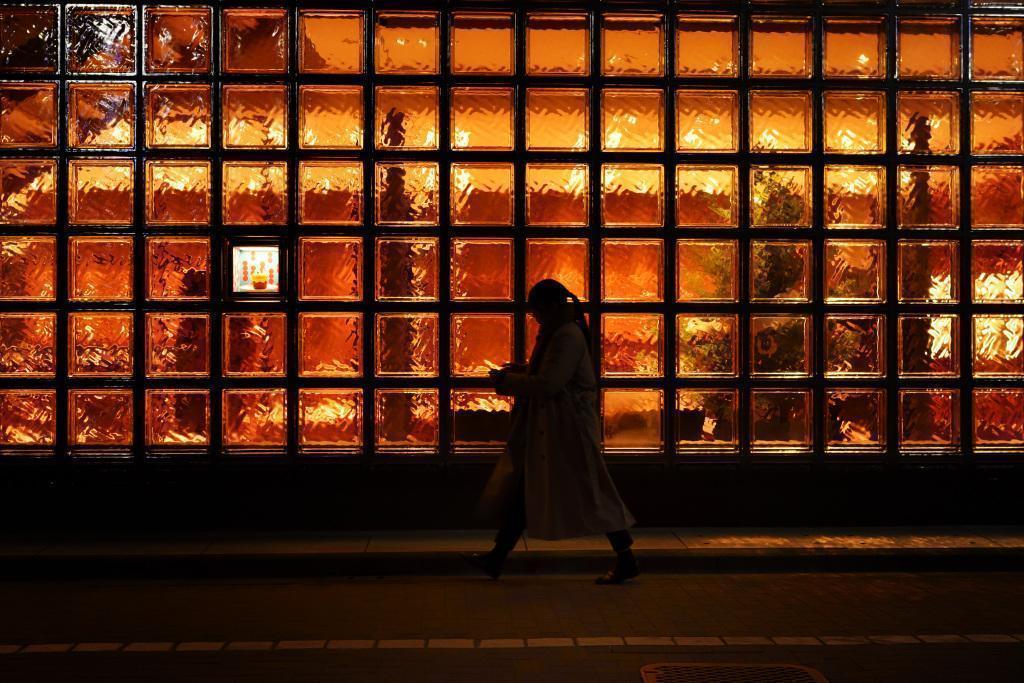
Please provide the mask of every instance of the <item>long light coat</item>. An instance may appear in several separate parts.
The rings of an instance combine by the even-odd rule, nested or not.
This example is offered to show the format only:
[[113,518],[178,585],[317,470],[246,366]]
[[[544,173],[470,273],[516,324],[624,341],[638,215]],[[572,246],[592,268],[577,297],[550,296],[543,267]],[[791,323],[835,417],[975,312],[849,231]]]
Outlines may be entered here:
[[569,321],[540,336],[536,352],[542,357],[532,359],[528,372],[508,372],[498,386],[498,393],[516,397],[507,449],[496,466],[484,495],[484,503],[492,509],[509,503],[508,497],[518,490],[518,477],[524,477],[527,528],[531,537],[551,540],[603,533],[629,528],[636,522],[623,503],[610,476],[601,453],[596,380],[592,362],[583,333],[575,322]]

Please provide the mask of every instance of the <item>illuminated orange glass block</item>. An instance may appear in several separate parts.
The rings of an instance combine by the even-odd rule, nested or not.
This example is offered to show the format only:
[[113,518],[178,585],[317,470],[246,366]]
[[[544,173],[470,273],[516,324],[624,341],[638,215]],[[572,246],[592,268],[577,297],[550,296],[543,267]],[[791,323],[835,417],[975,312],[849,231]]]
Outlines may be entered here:
[[898,259],[898,302],[903,303],[954,303],[958,301],[958,243],[951,241],[934,241],[900,240],[897,247]]
[[841,304],[882,303],[886,300],[885,280],[886,276],[886,246],[883,240],[836,240],[830,239],[825,241],[824,254],[824,293],[826,302]]
[[450,37],[450,73],[463,75],[474,74],[512,75],[515,68],[515,31],[513,14],[506,12],[453,12],[451,16]]
[[223,375],[228,376],[248,376],[281,377],[285,376],[287,339],[287,322],[285,313],[228,313],[223,315]]
[[1018,17],[993,17],[973,16],[971,22],[971,78],[977,80],[1010,81],[1024,81],[1024,22]]
[[0,159],[0,225],[44,225],[56,223],[56,161],[48,159],[9,159]]
[[439,141],[439,97],[438,88],[432,86],[410,87],[377,86],[375,90],[375,144],[377,149],[437,150]]
[[602,302],[655,302],[663,300],[664,278],[663,240],[657,239],[648,240],[632,239],[603,239],[602,244],[602,262],[601,266],[602,288]]
[[499,451],[505,447],[505,437],[508,433],[511,425],[511,412],[513,403],[510,397],[496,395],[492,390],[460,389],[451,391],[451,425],[453,446],[456,452],[482,452]]
[[944,453],[957,451],[960,441],[960,395],[957,389],[901,389],[899,393],[899,442],[901,451],[912,453]]
[[363,142],[363,92],[361,86],[300,85],[298,94],[299,106],[299,147],[303,149],[361,149]]
[[52,390],[35,390],[5,389],[0,391],[0,446],[52,446],[56,439],[56,392]]
[[811,94],[807,91],[775,91],[756,90],[749,93],[749,143],[751,151],[798,152],[809,152],[812,146],[811,131]]
[[186,74],[209,73],[211,69],[212,10],[208,7],[144,7],[145,69],[147,74]]
[[69,377],[130,377],[133,370],[133,317],[131,312],[72,312],[68,314]]
[[526,88],[526,146],[529,151],[571,151],[582,152],[589,150],[589,94],[586,88]]
[[663,445],[662,430],[662,422],[664,395],[662,389],[643,389],[603,388],[602,393],[602,427],[603,445],[605,453],[655,453],[660,451]]
[[735,240],[717,240],[679,239],[676,246],[676,300],[682,302],[717,303],[729,303],[738,301],[739,291],[738,270],[739,266],[738,245]]
[[739,321],[737,315],[704,315],[682,314],[676,316],[676,373],[678,377],[736,377],[738,372],[738,347]]
[[51,236],[0,236],[0,300],[13,301],[53,301],[56,295],[56,238]]
[[298,174],[299,192],[299,223],[306,225],[312,224],[327,225],[361,225],[363,220],[363,167],[361,161],[317,160],[302,160],[299,164]]
[[134,161],[130,159],[92,158],[88,159],[69,159],[68,164],[68,219],[71,224],[82,225],[131,225],[134,213]]
[[145,87],[146,99],[146,145],[151,148],[197,148],[208,149],[211,144],[212,111],[210,86],[199,84],[162,84],[147,83]]
[[56,368],[56,315],[52,313],[1,313],[0,318],[0,376],[35,377],[54,377]]
[[753,389],[750,395],[750,442],[751,452],[755,454],[798,454],[810,452],[813,444],[813,410],[811,390],[789,390]]
[[262,224],[283,225],[287,222],[288,190],[287,162],[224,161],[222,167],[222,219],[224,223],[238,225],[258,225]]
[[528,75],[550,76],[563,75],[588,75],[590,71],[590,42],[589,19],[588,14],[530,12],[527,16],[526,31],[526,71]]
[[222,394],[223,410],[223,429],[222,433],[223,445],[228,448],[283,448],[287,441],[286,426],[287,398],[285,389],[225,389]]
[[131,301],[133,294],[133,250],[134,241],[132,237],[92,236],[73,236],[68,239],[69,278],[68,287],[68,299],[74,301]]
[[736,166],[716,166],[678,165],[676,169],[676,224],[680,227],[738,227],[739,199],[738,170]]
[[1024,390],[1000,388],[998,389],[974,389],[972,394],[974,423],[974,443],[975,451],[986,452],[1018,452],[1024,449]]
[[439,72],[439,44],[440,40],[438,12],[426,12],[388,11],[377,13],[375,27],[375,44],[374,48],[376,72],[390,74],[435,74]]
[[753,240],[750,245],[750,300],[756,302],[771,302],[782,303],[809,302],[811,295],[811,242],[806,240],[792,241],[770,240]]
[[1024,241],[984,241],[980,240],[972,243],[972,252],[971,261],[973,288],[973,301],[981,303],[1024,303]]
[[60,9],[58,5],[9,5],[0,10],[0,21],[5,27],[5,48],[0,58],[0,71],[28,73],[53,73],[57,71],[59,50],[58,45],[58,29]]
[[602,149],[608,151],[660,151],[664,145],[664,116],[665,104],[663,91],[651,89],[604,89],[601,93],[601,106],[603,137]]
[[207,314],[161,313],[146,313],[146,373],[148,377],[205,377],[209,375],[210,365],[210,318]]
[[853,314],[830,314],[825,316],[824,329],[825,353],[825,378],[847,378],[880,377],[885,373],[884,355],[884,337],[885,321],[883,315]]
[[885,77],[886,67],[886,21],[880,17],[841,17],[829,16],[824,19],[823,58],[823,73],[826,78],[880,79]]
[[959,322],[958,316],[949,314],[931,314],[929,315],[900,315],[898,321],[898,347],[899,373],[901,377],[956,377],[959,372],[959,352],[958,348]]
[[146,445],[152,447],[188,447],[205,446],[209,444],[210,429],[209,404],[209,392],[205,390],[159,389],[147,389],[146,394]]
[[885,392],[877,389],[827,389],[825,422],[826,438],[826,452],[838,454],[851,453],[879,453],[884,451],[886,443],[885,414]]
[[513,270],[514,248],[513,239],[497,238],[452,238],[450,258],[450,296],[453,301],[512,301],[514,278]]
[[68,411],[69,423],[68,440],[70,446],[131,446],[133,439],[133,403],[131,390],[91,390],[71,389],[68,394]]
[[378,301],[439,301],[439,290],[440,270],[437,238],[425,237],[379,237],[376,241],[375,276],[376,289],[375,296]]
[[422,377],[437,377],[439,370],[439,317],[437,313],[377,313],[375,321],[375,372],[377,376]]
[[362,373],[363,318],[361,313],[355,312],[333,313],[312,313],[304,312],[299,314],[299,375],[305,377],[360,377]]
[[977,377],[1024,377],[1024,315],[974,315],[972,320],[973,330],[973,374]]
[[601,219],[602,225],[610,227],[660,227],[664,225],[664,167],[656,164],[602,164],[601,169],[602,176]]
[[730,90],[676,90],[676,150],[688,152],[738,152],[739,135],[738,131],[739,113],[738,92]]
[[287,85],[244,85],[232,84],[221,86],[222,144],[225,149],[283,149],[287,147],[287,126],[288,100]]
[[450,372],[452,377],[486,377],[490,370],[497,369],[513,360],[513,315],[509,313],[453,313],[450,320],[451,332],[450,350],[451,364]]
[[375,444],[377,452],[392,454],[423,454],[436,452],[439,442],[439,393],[437,389],[376,389],[374,398]]
[[1018,228],[1024,224],[1024,166],[979,166],[971,167],[971,227],[976,228]]
[[811,227],[812,207],[813,196],[811,190],[811,168],[804,166],[753,166],[750,172],[750,219],[753,227]]
[[512,225],[513,201],[513,164],[504,162],[494,163],[484,163],[452,163],[450,175],[450,202],[451,224],[456,225],[489,225],[508,226]]
[[298,245],[298,267],[299,299],[304,300],[358,301],[362,299],[363,255],[362,239],[357,237],[300,237]]
[[898,95],[898,111],[900,136],[899,151],[904,152],[942,154],[956,154],[959,149],[959,93],[951,92],[916,92],[900,91]]
[[287,9],[276,9],[231,8],[222,10],[221,25],[222,68],[225,73],[283,73],[287,71],[288,61],[288,26]]
[[330,74],[358,74],[364,71],[363,54],[364,18],[362,11],[303,9],[298,12],[299,71],[303,73]]
[[559,281],[582,301],[587,301],[589,297],[589,240],[577,238],[555,239],[529,238],[526,242],[526,267],[525,282],[527,290],[542,279],[553,279]]
[[900,79],[944,79],[948,80],[960,78],[960,31],[959,18],[953,17],[919,18],[899,17],[897,27],[897,74]]
[[840,154],[869,153],[882,153],[886,150],[885,133],[885,93],[880,91],[826,91],[823,96],[824,126],[824,151]]
[[514,146],[513,128],[514,110],[513,88],[504,88],[455,87],[450,90],[451,105],[450,148],[456,150],[511,151]]
[[606,13],[601,16],[602,24],[601,54],[602,74],[609,76],[661,76],[664,72],[663,58],[664,46],[663,16],[659,14],[650,14]]
[[739,52],[738,21],[736,15],[692,15],[688,12],[678,14],[676,18],[676,58],[675,71],[677,76],[723,77],[734,77],[738,75]]
[[738,408],[739,402],[738,391],[734,389],[676,389],[675,435],[677,452],[684,453],[702,454],[706,452],[733,453],[738,450]]
[[57,142],[57,85],[53,83],[16,83],[6,82],[0,84],[0,148],[45,147],[55,147]]
[[163,237],[147,237],[146,264],[147,298],[151,300],[202,300],[208,298],[210,293],[210,240],[206,238],[161,236]]
[[1024,93],[971,92],[971,151],[976,154],[988,155],[993,154],[1024,154]]
[[146,165],[146,218],[148,223],[154,225],[206,225],[210,224],[211,182],[211,169],[209,161],[193,160],[147,160]]
[[757,377],[808,377],[811,371],[811,346],[812,324],[810,315],[765,315],[750,315],[750,361],[751,375]]
[[663,375],[663,316],[659,314],[637,313],[602,313],[601,318],[601,375],[605,377],[658,377]]
[[529,163],[526,167],[526,216],[527,224],[533,226],[584,226],[588,225],[589,201],[589,167],[585,164]]
[[824,171],[825,196],[824,201],[825,212],[824,219],[827,228],[857,229],[880,229],[886,226],[886,197],[885,166],[848,166],[826,165]]
[[748,68],[748,75],[754,77],[810,77],[813,69],[813,43],[811,29],[811,21],[809,17],[786,17],[756,16],[751,19],[750,36],[750,54]]
[[389,225],[437,225],[439,210],[439,172],[437,163],[429,162],[376,162],[375,186],[376,217],[378,223]]
[[134,146],[135,94],[135,86],[131,83],[105,82],[72,82],[67,85],[68,109],[68,146],[85,149],[127,149]]
[[300,389],[298,397],[299,446],[305,448],[326,448],[343,451],[356,451],[363,446],[363,394],[361,389]]
[[926,228],[951,229],[959,227],[959,168],[951,166],[908,166],[900,165],[897,170],[898,176],[898,199],[897,204],[899,228]]
[[135,29],[136,21],[135,8],[128,6],[109,6],[78,5],[68,7],[66,11],[66,69],[73,73],[104,73],[131,74],[135,72]]

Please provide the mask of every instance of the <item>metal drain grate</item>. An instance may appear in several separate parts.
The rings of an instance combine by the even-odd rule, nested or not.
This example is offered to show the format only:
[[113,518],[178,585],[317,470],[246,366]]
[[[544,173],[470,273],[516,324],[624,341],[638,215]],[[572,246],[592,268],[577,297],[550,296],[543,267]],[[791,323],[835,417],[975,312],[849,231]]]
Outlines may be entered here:
[[643,683],[828,683],[826,678],[818,671],[798,665],[778,664],[730,664],[708,663],[659,663],[644,666],[641,670]]

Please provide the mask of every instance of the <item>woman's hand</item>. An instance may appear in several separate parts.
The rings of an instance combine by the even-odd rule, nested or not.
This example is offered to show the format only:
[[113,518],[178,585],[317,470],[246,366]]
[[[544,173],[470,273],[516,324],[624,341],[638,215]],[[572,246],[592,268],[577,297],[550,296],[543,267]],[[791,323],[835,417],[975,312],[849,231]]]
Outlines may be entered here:
[[517,363],[509,362],[503,364],[501,370],[506,372],[521,373],[526,373],[528,370],[528,365],[521,363]]

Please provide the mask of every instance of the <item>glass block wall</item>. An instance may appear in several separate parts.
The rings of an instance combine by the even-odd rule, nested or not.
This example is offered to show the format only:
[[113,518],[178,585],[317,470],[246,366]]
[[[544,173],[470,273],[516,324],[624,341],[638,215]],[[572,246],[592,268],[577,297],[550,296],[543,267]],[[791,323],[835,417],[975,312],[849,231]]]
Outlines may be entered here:
[[872,459],[1000,457],[1024,450],[1024,12],[1020,1],[840,2],[811,3],[436,3],[5,4],[0,12],[0,446],[5,456],[307,456],[453,460],[500,449],[512,406],[488,387],[487,370],[528,355],[536,332],[520,306],[532,283],[554,276],[583,298],[594,330],[606,453],[636,459]]

